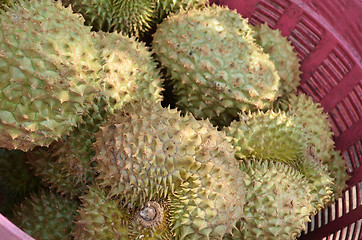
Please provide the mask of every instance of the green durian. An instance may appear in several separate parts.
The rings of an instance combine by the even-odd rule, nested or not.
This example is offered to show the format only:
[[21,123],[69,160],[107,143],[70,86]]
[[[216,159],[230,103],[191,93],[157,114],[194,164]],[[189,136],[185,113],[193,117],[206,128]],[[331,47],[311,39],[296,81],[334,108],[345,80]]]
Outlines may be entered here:
[[310,193],[313,198],[311,202],[314,208],[314,212],[311,214],[315,214],[323,208],[329,204],[332,198],[333,194],[332,188],[335,180],[329,170],[327,165],[322,163],[321,160],[316,157],[316,152],[314,147],[308,145],[305,151],[305,156],[299,161],[295,167],[307,180],[310,184],[311,191]]
[[[170,195],[175,195],[186,186],[191,189],[189,194],[195,194],[190,202],[194,207],[187,210],[186,216],[180,217],[182,225],[180,231],[181,235],[190,239],[196,238],[215,239],[230,231],[241,214],[244,188],[242,182],[242,174],[234,157],[235,152],[225,138],[225,134],[213,127],[209,121],[205,120],[197,121],[190,113],[182,118],[176,109],[165,109],[159,104],[152,106],[143,104],[133,105],[124,110],[123,116],[119,116],[104,125],[96,135],[96,141],[95,146],[96,154],[94,159],[97,163],[98,180],[101,188],[108,188],[111,196],[123,196],[126,203],[133,204],[140,204],[151,198],[155,199],[164,198]],[[199,207],[207,210],[200,217],[195,215],[199,210],[194,209]],[[215,210],[218,205],[221,209]],[[215,211],[221,213],[215,215]],[[206,205],[201,203],[206,201]]]
[[151,200],[139,205],[125,204],[122,200],[121,196],[114,198],[107,194],[105,190],[95,185],[90,187],[86,194],[81,197],[82,201],[82,205],[79,211],[79,215],[75,222],[76,227],[73,234],[75,239],[139,239],[150,240],[157,239],[164,240],[173,239],[171,229],[169,212],[168,208],[169,200]]
[[305,131],[310,135],[310,145],[316,150],[316,156],[322,163],[327,165],[330,173],[333,178],[335,183],[332,187],[334,195],[341,196],[342,190],[347,187],[346,182],[349,178],[346,165],[343,159],[337,151],[334,148],[333,134],[329,120],[328,114],[323,112],[323,109],[320,104],[313,101],[312,97],[302,94],[296,95],[292,94],[287,101],[285,101],[280,105],[286,109],[289,115],[293,116],[295,119],[295,123],[303,127]]
[[259,111],[251,113],[240,113],[238,121],[233,121],[230,126],[223,129],[226,133],[228,141],[233,144],[236,151],[235,155],[237,159],[260,158],[283,162],[288,164],[295,165],[304,156],[308,141],[308,135],[294,123],[294,119],[282,111],[276,111],[270,110],[266,112]]
[[156,63],[154,62],[148,47],[132,38],[124,36],[120,33],[108,33],[98,32],[93,34],[94,40],[97,44],[98,49],[101,51],[101,55],[104,63],[102,68],[103,90],[103,95],[108,105],[108,112],[112,114],[116,111],[122,109],[124,104],[137,101],[147,101],[151,104],[162,100],[161,92],[163,91],[162,84],[162,80]]
[[91,26],[94,31],[98,31],[101,30],[105,32],[114,32],[112,31],[122,32],[127,35],[132,36],[139,36],[151,28],[151,25],[157,17],[156,12],[157,6],[157,2],[152,0],[67,0],[63,2],[67,5],[70,4],[75,12],[82,14],[86,21],[86,25]]
[[334,178],[334,183],[332,187],[333,193],[332,197],[332,201],[334,201],[343,196],[343,192],[348,188],[347,182],[350,178],[351,176],[347,173],[347,169],[346,162],[342,156],[340,151],[335,149],[334,149],[330,151],[330,156],[331,156],[329,160],[325,160],[325,164],[327,165],[332,177]]
[[199,10],[193,9],[186,11],[181,11],[177,14],[169,15],[158,27],[153,39],[152,46],[157,58],[173,83],[173,91],[177,98],[177,106],[185,112],[190,112],[198,119],[204,119],[209,118],[213,125],[226,126],[237,117],[238,112],[243,111],[269,108],[277,96],[279,85],[279,77],[275,69],[274,63],[270,61],[269,56],[263,52],[262,48],[255,43],[252,30],[248,24],[247,19],[243,19],[240,14],[227,8],[214,5]]
[[152,29],[159,22],[171,12],[176,12],[182,9],[199,8],[204,6],[209,1],[203,0],[66,0],[62,2],[66,5],[72,4],[71,5],[74,11],[82,14],[86,21],[86,25],[91,26],[94,31],[115,32],[122,32],[128,36],[142,37]]
[[31,195],[31,197],[27,199],[14,209],[14,216],[11,220],[13,223],[35,239],[48,240],[60,240],[71,239],[71,233],[74,226],[73,222],[74,218],[77,214],[76,210],[78,205],[75,200],[70,200],[52,192],[46,191],[41,191],[40,193]]
[[233,237],[228,234],[223,239],[246,239],[250,240],[265,239],[296,239],[305,228],[305,223],[310,221],[309,214],[313,211],[313,207],[310,202],[312,198],[310,194],[310,188],[306,180],[298,171],[287,165],[281,162],[275,163],[271,161],[249,160],[241,163],[241,168],[248,176],[243,180],[247,190],[246,196],[246,202],[244,206],[244,217],[239,220],[239,230],[233,230]]
[[6,11],[0,10],[0,44],[1,48],[0,59],[0,132],[0,146],[9,149],[19,149],[25,151],[31,150],[36,146],[47,146],[52,142],[69,133],[81,119],[83,113],[91,106],[93,99],[100,90],[99,78],[98,73],[101,69],[100,56],[93,43],[89,27],[84,26],[84,21],[81,16],[73,14],[70,8],[64,8],[59,1],[47,0],[19,0],[19,3]]
[[300,77],[301,71],[299,70],[300,66],[299,60],[297,56],[297,52],[294,51],[294,48],[291,43],[287,38],[282,36],[279,30],[270,28],[267,23],[261,25],[255,26],[251,26],[254,31],[253,37],[256,39],[256,43],[262,47],[264,52],[270,55],[270,60],[274,62],[277,71],[280,78],[279,96],[284,97],[297,92],[297,88],[300,83]]

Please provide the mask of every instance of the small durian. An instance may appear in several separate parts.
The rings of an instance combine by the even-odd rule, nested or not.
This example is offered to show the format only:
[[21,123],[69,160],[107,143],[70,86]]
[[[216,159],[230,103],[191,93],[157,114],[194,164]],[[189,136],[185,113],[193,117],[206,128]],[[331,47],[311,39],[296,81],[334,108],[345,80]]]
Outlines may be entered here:
[[[96,135],[95,149],[96,153],[94,159],[97,163],[96,169],[98,174],[96,178],[102,188],[108,188],[110,196],[122,196],[125,202],[134,205],[140,204],[150,199],[162,199],[168,196],[183,195],[187,194],[193,198],[188,200],[190,207],[184,215],[179,217],[180,230],[176,233],[189,239],[206,237],[219,238],[231,230],[242,213],[243,195],[245,191],[242,182],[243,174],[238,167],[238,163],[234,157],[235,152],[230,144],[225,140],[225,134],[219,131],[207,120],[196,120],[190,113],[182,117],[176,109],[162,108],[160,103],[152,106],[139,103],[131,105],[125,109],[123,115],[115,117],[112,121],[106,123]],[[203,208],[205,213],[197,215]],[[189,191],[182,190],[187,186]],[[180,209],[176,211],[184,212]]]
[[71,239],[71,233],[74,226],[73,221],[77,213],[76,211],[78,206],[77,201],[68,199],[50,191],[45,190],[35,194],[33,194],[18,206],[14,208],[14,216],[11,220],[13,223],[35,239],[48,240],[62,240]]
[[264,52],[270,55],[270,60],[274,62],[277,71],[280,78],[279,96],[284,97],[297,92],[297,88],[300,83],[300,77],[301,71],[299,70],[300,66],[299,60],[297,56],[297,53],[289,40],[285,37],[282,36],[279,30],[270,28],[267,23],[251,27],[254,31],[253,37],[256,39],[256,43],[262,47]]
[[95,47],[91,35],[90,28],[83,25],[84,21],[80,15],[73,14],[71,8],[64,8],[59,1],[47,0],[20,0],[6,11],[0,10],[0,43],[1,47],[0,60],[0,146],[9,149],[19,149],[25,151],[30,150],[37,146],[48,146],[52,142],[69,133],[82,119],[82,114],[93,104],[93,99],[100,90],[100,82],[98,74],[101,69],[101,65],[99,53]]
[[267,161],[248,159],[250,160],[241,163],[241,169],[248,175],[244,179],[244,183],[247,190],[244,208],[244,217],[240,219],[237,230],[233,230],[233,236],[227,234],[224,239],[246,240],[273,239],[293,240],[301,234],[305,227],[305,223],[310,221],[309,214],[314,211],[310,202],[312,198],[310,194],[310,188],[305,178],[298,171],[287,165],[281,162],[275,163],[271,161]]
[[346,162],[342,156],[340,151],[335,149],[334,149],[330,151],[330,159],[324,161],[328,168],[331,173],[331,175],[334,179],[334,183],[332,187],[333,193],[332,197],[332,201],[334,201],[343,196],[343,192],[348,188],[347,182],[351,177],[347,172],[347,167]]
[[214,125],[226,126],[237,117],[238,112],[252,110],[269,108],[278,95],[279,79],[274,64],[256,43],[252,36],[252,30],[248,24],[247,19],[242,18],[240,14],[225,7],[213,5],[200,10],[194,9],[169,15],[158,27],[154,35],[152,46],[157,58],[173,83],[173,91],[177,99],[177,106],[184,112],[190,112],[198,119],[209,119]]

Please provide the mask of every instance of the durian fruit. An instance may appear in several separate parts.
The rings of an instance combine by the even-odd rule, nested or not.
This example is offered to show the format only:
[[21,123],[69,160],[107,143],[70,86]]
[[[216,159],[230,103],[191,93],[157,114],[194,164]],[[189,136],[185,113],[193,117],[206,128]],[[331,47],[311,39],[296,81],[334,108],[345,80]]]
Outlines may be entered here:
[[329,121],[328,114],[323,112],[323,109],[320,104],[313,101],[312,97],[302,94],[296,95],[292,94],[286,102],[280,105],[286,107],[288,114],[295,118],[295,123],[303,126],[305,131],[310,135],[310,145],[315,148],[317,158],[321,160],[323,164],[326,164],[331,175],[335,180],[332,188],[334,195],[340,196],[347,185],[345,183],[349,178],[347,171],[346,165],[342,157],[334,149],[334,142],[332,138],[333,133]]
[[108,33],[98,32],[93,34],[94,40],[97,44],[98,49],[101,51],[101,55],[104,63],[102,68],[103,90],[103,95],[108,105],[108,113],[114,114],[116,110],[121,110],[126,103],[138,101],[147,101],[151,104],[162,100],[161,92],[163,91],[162,84],[162,80],[157,65],[153,60],[151,53],[144,43],[140,43],[133,38],[127,37],[119,33]]
[[97,31],[101,30],[105,32],[122,32],[126,35],[130,36],[141,37],[151,30],[159,22],[171,12],[176,12],[182,9],[189,9],[193,7],[198,8],[202,7],[209,1],[203,0],[63,0],[64,4],[67,5],[71,4],[74,11],[82,14],[86,21],[86,25],[93,26],[92,30]]
[[11,221],[17,226],[34,238],[44,240],[48,239],[51,240],[55,240],[72,239],[71,234],[73,227],[73,221],[76,213],[78,203],[74,200],[72,201],[59,195],[49,191],[41,191],[41,192],[27,199],[14,209],[14,217]]
[[282,240],[296,239],[305,228],[305,223],[309,221],[309,213],[314,210],[310,202],[312,198],[310,194],[310,188],[306,180],[298,171],[287,165],[281,162],[275,163],[271,161],[250,160],[241,163],[241,169],[248,175],[244,180],[245,186],[248,190],[245,197],[246,202],[244,206],[244,212],[245,216],[241,219],[238,225],[239,229],[233,231],[233,237],[229,234],[223,239],[246,239],[250,240],[265,239],[284,239]]
[[233,144],[236,151],[235,157],[239,159],[257,158],[268,159],[294,165],[304,156],[308,141],[308,135],[294,123],[294,119],[282,111],[277,111],[269,110],[266,112],[258,111],[251,113],[240,113],[238,121],[233,121],[230,126],[223,129],[226,133],[228,141]]
[[208,2],[207,0],[157,0],[158,17],[158,21],[161,22],[161,20],[171,13],[176,13],[180,11],[181,9],[185,10],[194,9],[201,9],[207,6]]
[[[108,188],[111,196],[123,196],[126,203],[137,205],[151,199],[160,199],[170,195],[174,196],[186,186],[190,188],[190,194],[194,194],[189,203],[194,208],[186,209],[191,214],[180,218],[185,220],[180,222],[185,230],[179,230],[186,239],[216,239],[229,232],[240,217],[243,201],[244,188],[242,182],[242,174],[234,157],[235,152],[225,138],[225,134],[213,127],[209,121],[205,120],[197,121],[190,113],[182,117],[176,109],[162,108],[160,104],[152,106],[143,104],[133,104],[124,110],[123,116],[119,116],[103,126],[96,136],[95,148],[96,152],[94,160],[98,163],[97,168],[98,175],[96,179],[103,188]],[[202,211],[201,207],[206,211],[202,214],[195,216],[196,213]]]
[[64,8],[59,1],[47,0],[19,0],[19,3],[6,11],[0,10],[0,43],[1,47],[0,60],[0,132],[0,147],[11,149],[30,150],[37,146],[47,146],[53,141],[70,132],[77,123],[81,121],[81,117],[85,110],[91,106],[93,99],[100,90],[98,73],[101,69],[100,56],[93,43],[89,27],[84,26],[84,21],[81,16],[73,14],[70,8]]
[[192,9],[188,11],[181,11],[177,14],[169,15],[158,27],[154,35],[152,46],[157,58],[174,84],[173,91],[177,98],[177,106],[185,112],[190,112],[198,119],[204,119],[209,118],[213,125],[226,126],[237,117],[238,112],[243,111],[268,108],[277,97],[277,93],[279,86],[279,77],[275,69],[274,63],[270,61],[269,56],[263,52],[262,48],[254,42],[252,30],[248,24],[247,19],[243,19],[237,12],[224,7],[213,5],[200,10]]
[[332,197],[332,201],[334,201],[343,196],[344,191],[348,186],[346,182],[350,179],[350,175],[347,174],[347,168],[346,163],[342,156],[340,151],[334,149],[330,151],[330,156],[331,156],[329,160],[325,159],[325,163],[328,167],[331,173],[331,175],[334,179],[334,183],[332,187],[333,193]]
[[98,31],[101,30],[105,32],[114,32],[112,31],[122,32],[127,35],[132,36],[138,36],[151,28],[151,24],[157,18],[156,14],[157,2],[153,0],[64,0],[65,5],[71,4],[74,11],[82,14],[86,21],[86,25],[91,26],[94,31]]
[[14,0],[0,0],[0,9],[6,9],[6,6],[10,6],[16,2],[18,1]]
[[308,145],[305,151],[305,156],[298,163],[295,167],[307,180],[310,184],[311,191],[310,193],[313,198],[311,202],[314,208],[314,212],[311,214],[315,214],[326,206],[331,202],[333,194],[332,188],[335,180],[329,170],[327,165],[322,163],[321,160],[316,157],[316,152],[314,147]]
[[173,239],[171,229],[169,212],[168,207],[169,203],[167,199],[159,201],[155,200],[148,201],[141,205],[124,204],[121,197],[112,198],[105,190],[93,184],[89,189],[85,195],[81,197],[82,201],[82,207],[78,210],[79,214],[76,219],[75,224],[75,229],[73,235],[75,239],[141,239],[148,240],[159,239],[164,240]]
[[253,37],[256,39],[256,43],[260,45],[265,53],[269,54],[270,60],[274,62],[277,71],[280,78],[279,96],[284,97],[296,92],[298,87],[300,83],[300,77],[301,71],[299,70],[300,66],[299,60],[293,46],[292,46],[290,41],[287,40],[287,38],[282,36],[279,30],[270,28],[267,23],[251,27],[254,31]]

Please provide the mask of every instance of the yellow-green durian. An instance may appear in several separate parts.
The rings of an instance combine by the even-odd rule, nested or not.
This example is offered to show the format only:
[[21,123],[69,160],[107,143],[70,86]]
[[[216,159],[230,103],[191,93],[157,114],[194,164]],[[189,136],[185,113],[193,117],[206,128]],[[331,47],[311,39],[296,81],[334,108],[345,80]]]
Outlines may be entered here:
[[11,149],[30,150],[37,146],[47,146],[52,142],[69,133],[81,119],[83,113],[91,106],[93,99],[100,90],[98,73],[101,69],[100,57],[91,37],[90,28],[83,25],[84,21],[80,15],[73,14],[70,8],[64,8],[59,1],[47,0],[19,0],[19,3],[4,11],[0,9],[0,44],[1,48],[0,57],[0,125],[0,147]]
[[35,194],[33,194],[14,209],[14,217],[10,220],[24,231],[35,239],[48,240],[68,240],[72,239],[71,234],[74,226],[73,222],[74,218],[77,214],[76,212],[78,205],[77,201],[68,199],[50,191],[45,190]]
[[[193,196],[189,204],[195,207],[186,210],[191,214],[179,218],[178,226],[179,232],[186,239],[202,238],[207,239],[215,239],[230,231],[241,214],[244,190],[242,182],[243,174],[238,167],[238,164],[234,157],[235,152],[230,144],[225,140],[225,134],[214,128],[208,120],[196,120],[190,113],[182,117],[176,109],[162,108],[160,104],[152,106],[141,104],[133,104],[123,111],[123,116],[119,116],[104,125],[96,135],[95,149],[96,153],[94,159],[97,163],[97,180],[102,188],[108,188],[111,196],[123,196],[126,203],[138,204],[150,199],[164,198],[170,195],[175,196],[187,186],[191,190],[184,193]],[[198,217],[194,215],[199,211],[203,211],[201,207],[206,211]],[[218,206],[221,209],[215,210]]]
[[321,160],[322,163],[327,165],[332,177],[335,179],[332,188],[335,196],[341,196],[343,188],[347,187],[346,182],[349,178],[346,165],[343,159],[338,152],[334,148],[333,134],[329,118],[327,113],[323,112],[323,107],[318,103],[313,101],[312,97],[302,94],[297,95],[293,94],[280,106],[285,108],[290,116],[293,116],[296,124],[304,127],[304,131],[308,133],[310,137],[309,141],[311,146],[315,149],[317,158]]
[[108,113],[113,114],[116,110],[121,110],[126,103],[140,101],[152,103],[162,101],[161,91],[162,93],[162,81],[156,62],[154,62],[149,49],[145,44],[137,41],[133,38],[125,36],[120,33],[110,33],[98,32],[93,34],[94,41],[97,43],[97,48],[100,50],[103,61],[102,71],[103,91],[103,96],[108,105]]
[[307,146],[308,135],[304,132],[295,124],[294,119],[282,111],[276,111],[270,110],[266,112],[259,111],[246,113],[240,113],[239,119],[232,122],[229,127],[223,129],[226,133],[228,141],[231,142],[236,150],[235,156],[239,159],[260,158],[283,162],[289,164],[296,164],[300,159],[304,157],[305,150]]
[[223,239],[248,240],[272,239],[295,240],[305,228],[305,223],[310,221],[309,214],[313,211],[313,207],[310,202],[312,198],[310,194],[310,188],[306,180],[301,173],[289,166],[281,162],[275,163],[271,161],[249,160],[241,163],[241,168],[248,176],[243,180],[247,190],[244,208],[244,217],[240,219],[237,230],[233,230],[233,237],[228,234]]
[[287,38],[282,36],[279,30],[270,28],[267,23],[251,27],[254,31],[253,37],[256,39],[256,43],[260,45],[265,53],[269,54],[270,60],[274,62],[277,71],[280,78],[279,96],[283,97],[288,95],[292,93],[296,93],[298,87],[300,83],[300,77],[301,71],[299,70],[300,66],[299,60],[293,46],[292,46],[290,41],[287,40]]
[[309,145],[308,146],[305,151],[305,156],[297,163],[295,167],[306,179],[310,185],[311,192],[310,193],[312,196],[311,204],[313,205],[314,209],[313,215],[314,214],[328,205],[331,202],[333,194],[333,189],[335,179],[332,177],[333,175],[328,168],[329,167],[316,157],[315,148]]
[[274,64],[256,43],[252,36],[252,30],[248,24],[247,19],[243,19],[240,14],[225,7],[213,5],[200,10],[194,9],[187,11],[181,11],[177,14],[171,14],[159,25],[154,35],[152,46],[157,58],[173,83],[173,91],[177,99],[177,106],[185,112],[190,112],[198,119],[204,119],[209,118],[214,125],[226,126],[237,117],[238,112],[243,111],[269,108],[278,95],[279,79]]

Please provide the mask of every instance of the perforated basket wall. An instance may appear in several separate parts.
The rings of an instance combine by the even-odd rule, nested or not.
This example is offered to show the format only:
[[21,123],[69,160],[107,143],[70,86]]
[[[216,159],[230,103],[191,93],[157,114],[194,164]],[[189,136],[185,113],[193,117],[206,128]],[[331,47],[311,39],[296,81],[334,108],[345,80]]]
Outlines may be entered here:
[[299,90],[311,96],[323,106],[325,111],[329,114],[334,133],[335,147],[341,151],[348,167],[348,174],[352,177],[348,182],[348,189],[344,192],[344,196],[329,207],[318,213],[307,226],[306,230],[299,239],[308,240],[322,239],[335,240],[362,240],[361,226],[362,222],[362,79],[361,57],[362,42],[362,2],[357,0],[221,0],[219,1],[211,1],[221,5],[226,5],[231,9],[236,9],[243,17],[247,17],[252,25],[267,22],[271,28],[278,28],[291,42],[297,52],[301,63],[302,79]]

